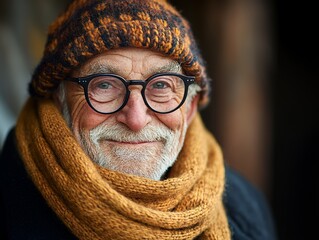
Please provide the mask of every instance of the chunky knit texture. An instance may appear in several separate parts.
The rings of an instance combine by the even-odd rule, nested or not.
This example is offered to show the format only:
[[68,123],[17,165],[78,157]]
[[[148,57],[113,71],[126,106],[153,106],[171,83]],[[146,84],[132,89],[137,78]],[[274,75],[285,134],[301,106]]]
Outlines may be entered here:
[[50,96],[62,80],[66,78],[74,69],[78,67],[91,57],[111,49],[127,47],[145,48],[160,52],[166,55],[180,63],[185,74],[195,76],[197,82],[202,88],[199,106],[205,106],[208,101],[209,83],[199,51],[188,23],[173,7],[163,0],[75,0],[68,8],[50,27],[44,53],[42,60],[34,72],[30,87],[31,95],[46,97]]
[[214,139],[205,129],[199,115],[193,121],[188,129],[183,149],[171,170],[167,179],[163,181],[155,181],[104,169],[94,164],[85,154],[64,121],[58,110],[50,99],[38,100],[31,98],[24,108],[19,118],[16,129],[17,145],[26,168],[34,183],[53,210],[71,231],[80,239],[170,239],[216,239],[225,240],[230,239],[230,233],[222,200],[222,194],[224,189],[225,171],[221,151]]

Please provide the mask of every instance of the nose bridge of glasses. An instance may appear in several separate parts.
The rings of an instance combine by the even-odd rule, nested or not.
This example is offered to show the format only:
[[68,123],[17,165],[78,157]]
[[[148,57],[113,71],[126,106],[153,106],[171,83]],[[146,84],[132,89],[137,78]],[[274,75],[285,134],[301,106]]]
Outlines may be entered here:
[[[127,84],[129,85],[127,85],[130,90],[132,90],[136,88],[136,89],[140,89],[140,90],[145,87],[146,82],[142,80],[129,80]],[[141,87],[142,88],[137,88],[133,86],[137,86],[140,85]]]
[[131,85],[139,85],[143,86],[147,83],[145,81],[141,80],[129,80],[128,83],[129,87]]

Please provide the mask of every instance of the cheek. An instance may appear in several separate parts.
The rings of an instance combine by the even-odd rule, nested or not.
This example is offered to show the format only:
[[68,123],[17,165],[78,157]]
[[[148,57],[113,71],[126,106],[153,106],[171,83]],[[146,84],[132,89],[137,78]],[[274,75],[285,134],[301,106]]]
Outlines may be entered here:
[[94,128],[100,124],[108,118],[104,115],[97,113],[93,110],[86,104],[82,109],[73,120],[73,124],[77,124],[79,129],[86,130],[90,130]]
[[94,128],[104,121],[110,116],[106,115],[100,114],[94,111],[87,103],[84,97],[83,96],[79,97],[72,96],[69,100],[69,111],[71,116],[72,126],[72,130],[78,135],[80,131],[88,131]]
[[181,131],[185,125],[186,123],[187,125],[186,115],[185,111],[182,110],[184,109],[180,109],[172,113],[166,114],[157,114],[157,117],[160,121],[162,123],[169,128],[175,131]]

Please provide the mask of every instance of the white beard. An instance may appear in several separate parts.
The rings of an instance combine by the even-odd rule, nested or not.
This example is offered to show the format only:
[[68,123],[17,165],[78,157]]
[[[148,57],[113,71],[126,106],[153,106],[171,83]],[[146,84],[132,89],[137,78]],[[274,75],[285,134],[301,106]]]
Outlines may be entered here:
[[[181,149],[182,143],[184,139],[187,125],[182,131],[173,131],[163,125],[159,126],[152,125],[148,125],[140,131],[136,133],[131,131],[124,125],[120,123],[112,126],[106,124],[102,124],[93,129],[87,135],[83,130],[80,135],[82,147],[91,158],[95,162],[101,166],[112,170],[156,180],[160,180],[167,170],[174,164]],[[156,142],[156,144],[147,144],[147,146],[137,144],[133,147],[121,146],[121,144],[111,143],[108,141],[121,142]]]

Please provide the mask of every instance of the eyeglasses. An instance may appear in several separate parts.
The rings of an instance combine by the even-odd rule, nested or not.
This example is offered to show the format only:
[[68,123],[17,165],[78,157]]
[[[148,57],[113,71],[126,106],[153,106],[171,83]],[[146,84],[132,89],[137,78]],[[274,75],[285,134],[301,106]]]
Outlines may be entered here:
[[97,112],[103,114],[112,114],[122,109],[128,101],[130,94],[129,86],[134,85],[140,85],[143,87],[141,92],[144,102],[148,108],[157,113],[161,113],[163,114],[170,113],[180,108],[186,99],[189,85],[195,83],[195,77],[174,73],[160,73],[153,75],[144,81],[142,80],[129,80],[129,81],[118,75],[112,74],[95,74],[83,77],[75,78],[69,78],[66,80],[78,83],[83,87],[86,100],[90,107]]

